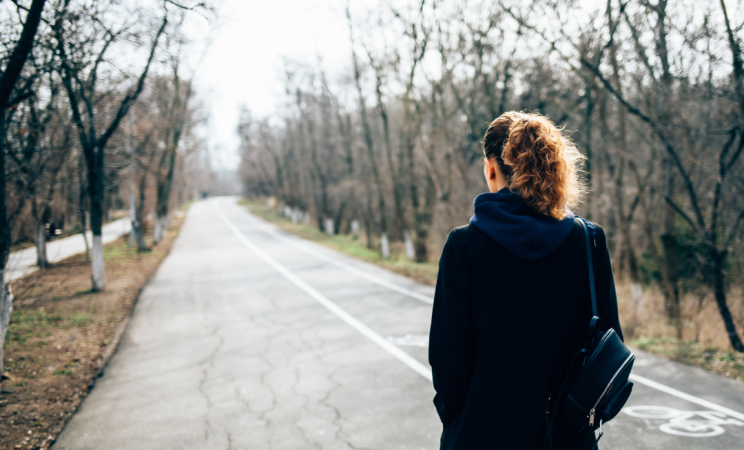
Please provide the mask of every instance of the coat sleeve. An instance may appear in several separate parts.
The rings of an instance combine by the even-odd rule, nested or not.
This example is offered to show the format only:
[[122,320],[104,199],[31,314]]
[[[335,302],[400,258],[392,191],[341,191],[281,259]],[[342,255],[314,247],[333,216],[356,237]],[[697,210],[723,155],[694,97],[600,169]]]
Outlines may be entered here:
[[436,391],[434,403],[442,423],[446,425],[452,421],[462,408],[465,402],[475,362],[475,349],[471,316],[471,284],[470,265],[463,245],[458,241],[462,232],[456,229],[450,233],[441,256],[433,306],[429,346],[429,361],[432,368],[433,384]]
[[596,226],[597,230],[597,235],[596,242],[598,250],[596,265],[596,289],[598,308],[601,319],[601,329],[606,330],[612,327],[617,332],[621,339],[624,339],[619,320],[617,300],[609,252],[606,241],[606,236],[602,227]]

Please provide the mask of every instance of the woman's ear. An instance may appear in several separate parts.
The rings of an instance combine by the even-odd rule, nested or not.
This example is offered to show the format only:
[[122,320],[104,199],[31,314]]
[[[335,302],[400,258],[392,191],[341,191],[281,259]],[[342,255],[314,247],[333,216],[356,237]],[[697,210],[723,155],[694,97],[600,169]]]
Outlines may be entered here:
[[495,158],[489,158],[484,161],[484,173],[490,192],[497,192],[508,185],[505,178],[501,171]]
[[485,175],[488,180],[495,180],[496,176],[495,160],[492,158],[487,158],[484,163],[485,167]]

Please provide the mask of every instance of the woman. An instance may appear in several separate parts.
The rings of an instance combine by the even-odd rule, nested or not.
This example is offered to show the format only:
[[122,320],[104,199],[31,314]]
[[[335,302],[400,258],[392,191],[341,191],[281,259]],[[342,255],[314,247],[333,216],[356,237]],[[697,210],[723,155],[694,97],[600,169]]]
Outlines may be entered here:
[[[431,324],[429,356],[436,393],[434,403],[444,427],[441,439],[441,449],[539,449],[545,437],[545,409],[548,396],[556,396],[573,355],[583,344],[592,314],[590,300],[584,235],[569,208],[574,207],[583,191],[578,178],[581,155],[571,141],[548,119],[537,114],[507,112],[490,123],[484,139],[484,173],[490,192],[477,196],[474,203],[475,213],[469,225],[454,229],[449,235],[441,256]],[[597,299],[602,328],[614,328],[621,337],[614,283],[604,231],[595,224],[592,231]],[[576,435],[556,421],[552,434],[552,449],[590,449],[595,442],[592,430]]]

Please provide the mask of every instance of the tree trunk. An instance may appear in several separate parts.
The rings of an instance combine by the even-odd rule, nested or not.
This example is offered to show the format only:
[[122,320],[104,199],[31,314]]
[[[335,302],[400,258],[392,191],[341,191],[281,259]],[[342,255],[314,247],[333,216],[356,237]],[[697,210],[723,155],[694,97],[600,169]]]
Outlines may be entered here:
[[[678,264],[677,244],[675,224],[676,211],[667,203],[664,207],[664,233],[661,237],[664,251],[664,266],[671,289],[671,297],[665,296],[665,306],[668,317],[672,320],[677,330],[677,338],[682,339],[681,309],[678,286]],[[671,198],[673,193],[674,179],[672,172],[671,161],[665,159],[666,171],[666,197]]]
[[423,205],[415,210],[415,229],[416,233],[414,242],[415,258],[416,262],[426,262],[428,259],[428,250],[427,243],[433,215],[434,203],[436,197],[434,187],[432,183],[431,176],[426,179],[424,190],[424,200]]
[[744,345],[737,331],[736,326],[731,313],[728,307],[727,302],[725,288],[725,275],[723,269],[723,264],[727,251],[720,252],[712,247],[709,251],[712,264],[714,290],[715,298],[720,314],[722,318],[731,344],[734,350],[740,352],[744,352]]
[[32,214],[34,221],[34,239],[37,252],[37,266],[40,268],[46,268],[48,265],[48,260],[46,246],[47,231],[45,225],[46,214],[40,212],[38,203],[35,199],[32,203]]
[[661,236],[664,252],[664,269],[667,273],[668,278],[672,288],[672,297],[665,296],[665,305],[667,314],[670,320],[672,320],[677,330],[677,338],[682,339],[681,312],[678,287],[677,246],[676,235],[672,232],[667,231]]
[[91,276],[93,287],[92,291],[102,291],[105,287],[105,278],[104,261],[102,235],[100,234],[93,234],[92,239],[92,276]]
[[35,218],[34,223],[34,228],[35,244],[37,252],[37,266],[40,268],[47,268],[49,263],[48,261],[46,244],[47,236],[47,232],[45,224],[42,220]]
[[404,230],[404,240],[406,255],[410,260],[416,260],[416,255],[415,248],[411,236],[411,232],[408,230]]
[[390,138],[389,121],[382,95],[381,88],[383,82],[382,77],[382,68],[376,65],[370,54],[370,64],[375,68],[376,82],[376,89],[377,107],[383,127],[383,132],[386,158],[388,167],[390,173],[394,205],[394,216],[391,231],[391,236],[393,240],[397,240],[400,236],[401,231],[407,227],[405,216],[403,210],[400,190],[401,186],[394,162],[392,152]]
[[[347,5],[346,15],[349,27],[352,50],[352,57],[355,85],[357,90],[359,106],[364,133],[366,148],[378,196],[378,203],[380,219],[380,227],[382,234],[387,234],[387,223],[386,210],[382,183],[374,153],[374,147],[371,130],[368,119],[364,97],[361,85],[361,75],[359,66],[354,47],[354,37],[350,12]],[[371,249],[371,239],[368,244]],[[368,220],[372,220],[371,216]]]
[[340,234],[341,229],[344,217],[344,213],[346,208],[346,202],[342,201],[337,211],[333,220],[334,226],[335,234]]
[[146,200],[147,174],[146,172],[141,175],[139,186],[139,201],[135,209],[135,214],[133,224],[132,232],[136,234],[137,246],[138,253],[150,250],[146,246],[144,235],[145,230],[143,213]]
[[156,217],[154,226],[153,235],[153,243],[154,245],[160,242],[163,238],[169,222],[169,217],[166,215],[162,217]]
[[145,233],[144,226],[143,222],[138,220],[137,225],[136,233],[137,243],[137,252],[145,252],[151,250],[147,247],[144,235]]
[[9,286],[6,292],[4,281],[4,274],[10,251],[10,229],[11,225],[8,220],[6,200],[5,153],[6,131],[6,114],[9,100],[28,56],[33,46],[33,42],[40,22],[45,0],[33,0],[28,10],[21,34],[9,58],[0,78],[0,264],[0,307],[0,351],[0,379],[2,374],[3,358],[2,350],[7,326],[5,316],[9,319],[12,302]]
[[175,164],[177,152],[176,143],[174,143],[168,154],[165,176],[158,177],[156,214],[155,227],[153,239],[153,245],[159,243],[162,239],[169,222],[169,201],[175,170]]
[[85,263],[90,262],[90,251],[88,242],[87,238],[88,220],[85,205],[86,190],[83,184],[82,177],[82,166],[80,175],[79,173],[80,185],[79,205],[80,221],[81,231],[81,235],[84,241],[85,249]]
[[[631,317],[627,331],[628,337],[632,337],[637,326],[639,310],[642,303],[642,290],[640,270],[635,250],[632,244],[631,231],[630,229],[632,221],[631,214],[626,215],[624,205],[624,184],[625,156],[627,153],[623,152],[615,180],[615,197],[618,225],[620,233],[620,243],[621,261],[625,261],[624,265],[631,282],[631,295],[633,300]],[[621,124],[621,132],[624,132],[624,126]],[[624,116],[620,121],[624,124]],[[621,141],[625,146],[625,139]]]
[[[135,203],[135,168],[133,150],[131,147],[131,136],[129,136],[128,141],[129,151],[132,159],[130,162],[130,172],[129,195],[129,208],[131,228],[130,227],[129,245],[130,249],[135,247],[138,222]],[[132,127],[130,119],[130,128]]]
[[382,233],[381,236],[381,249],[382,255],[384,259],[389,259],[390,255],[390,249],[388,237],[386,233]]
[[92,291],[101,291],[105,289],[105,274],[102,235],[102,231],[104,212],[104,148],[97,148],[93,155],[92,161],[88,160],[88,187],[90,203],[90,217],[92,236]]
[[13,295],[9,284],[4,284],[4,270],[0,269],[0,295],[0,381],[2,381],[3,368],[4,354],[3,355],[4,342],[12,309]]
[[367,244],[367,248],[371,250],[372,249],[373,249],[372,241],[371,228],[370,220],[371,219],[367,218],[364,221],[365,227],[365,231]]
[[592,201],[594,193],[592,186],[592,163],[593,159],[592,146],[592,122],[591,120],[594,106],[592,98],[592,93],[593,78],[590,78],[592,81],[587,81],[585,88],[585,96],[586,106],[584,110],[585,151],[586,161],[586,185],[590,192],[586,197],[586,218],[592,221]]

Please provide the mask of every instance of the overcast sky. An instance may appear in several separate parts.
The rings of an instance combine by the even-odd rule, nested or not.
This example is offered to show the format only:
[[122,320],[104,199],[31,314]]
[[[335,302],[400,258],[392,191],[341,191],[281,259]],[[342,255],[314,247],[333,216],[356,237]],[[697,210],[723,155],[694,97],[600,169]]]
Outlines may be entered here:
[[[209,48],[196,73],[196,84],[200,98],[210,113],[208,141],[213,152],[213,161],[224,168],[235,168],[239,161],[237,150],[239,142],[235,131],[238,123],[240,108],[246,104],[257,118],[270,115],[282,90],[282,67],[285,58],[301,61],[317,61],[319,55],[323,60],[325,69],[332,73],[349,66],[350,53],[343,0],[224,0],[219,4],[219,15]],[[208,27],[197,26],[191,33],[194,40],[205,39]]]

